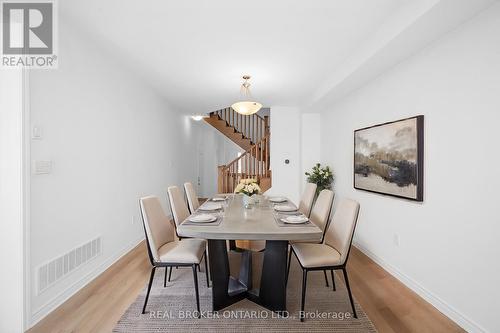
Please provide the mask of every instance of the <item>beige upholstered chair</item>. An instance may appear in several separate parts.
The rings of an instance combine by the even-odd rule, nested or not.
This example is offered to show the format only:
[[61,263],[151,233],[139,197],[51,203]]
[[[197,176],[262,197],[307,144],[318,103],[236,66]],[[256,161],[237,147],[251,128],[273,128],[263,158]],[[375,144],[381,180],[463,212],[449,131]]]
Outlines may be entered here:
[[[292,250],[296,257],[303,271],[301,314],[303,313],[305,300],[307,276],[308,271],[321,270],[330,270],[333,278],[333,270],[337,269],[341,269],[343,273],[354,317],[357,318],[350,288],[346,269],[346,265],[359,212],[359,203],[353,200],[348,199],[344,199],[340,201],[325,235],[323,243],[319,244],[303,243],[292,244]],[[300,321],[303,321],[303,316]]]
[[175,223],[176,229],[188,216],[189,218],[190,213],[187,206],[182,194],[180,190],[177,186],[171,186],[167,188],[168,195],[168,199],[172,214]]
[[186,239],[182,241],[175,240],[174,226],[164,212],[159,199],[153,196],[140,198],[140,206],[148,249],[149,258],[152,265],[152,269],[142,313],[145,313],[146,308],[155,273],[157,267],[165,267],[165,272],[170,267],[170,273],[173,266],[191,266],[193,271],[197,308],[198,314],[200,311],[198,284],[197,273],[196,269],[200,264],[202,258],[205,257],[205,265],[207,284],[209,280],[206,251],[206,241],[199,239]]
[[[322,242],[327,228],[332,206],[333,205],[334,195],[333,191],[325,189],[320,192],[320,193],[315,203],[310,215],[310,220],[324,232],[321,239],[318,243]],[[325,269],[324,273],[325,281],[326,286],[329,287],[328,279],[327,274]],[[309,241],[299,241],[290,241],[290,244],[301,243],[309,243]],[[288,270],[290,265],[292,252],[290,250],[288,260]],[[335,283],[332,277],[332,283],[335,289]]]
[[299,204],[298,210],[303,214],[309,217],[311,213],[311,209],[313,205],[314,198],[316,193],[317,185],[313,183],[307,183],[304,191],[301,197]]
[[192,214],[193,213],[199,208],[199,200],[193,185],[189,182],[185,182],[187,183],[184,183],[184,189],[188,204],[189,210]]
[[309,217],[312,223],[319,227],[323,232],[322,238],[320,242],[322,242],[329,220],[334,198],[334,194],[332,190],[325,189],[320,192],[312,210]]
[[[168,194],[167,198],[168,200],[172,215],[175,225],[175,232],[179,240],[183,238],[177,234],[177,228],[185,219],[189,217],[190,213],[182,194],[180,190],[177,186],[170,186],[167,190]],[[169,282],[172,270],[170,269],[168,280]],[[165,285],[166,283],[167,275],[167,271],[165,271]]]

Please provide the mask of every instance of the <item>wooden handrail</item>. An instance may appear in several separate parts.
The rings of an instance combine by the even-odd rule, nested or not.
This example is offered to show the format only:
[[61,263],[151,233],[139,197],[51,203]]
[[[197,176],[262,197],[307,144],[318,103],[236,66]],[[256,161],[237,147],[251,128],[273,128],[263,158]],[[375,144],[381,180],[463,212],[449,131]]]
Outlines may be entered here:
[[239,114],[230,107],[216,111],[211,113],[218,115],[220,119],[224,120],[227,124],[229,126],[233,127],[237,132],[241,133],[244,137],[250,139],[251,143],[256,143],[260,141],[268,134],[269,130],[269,124],[268,117],[262,117],[257,114],[253,114],[247,116]]
[[256,150],[258,146],[259,146],[264,142],[269,140],[270,136],[270,134],[267,134],[260,142],[256,143],[253,147],[246,151],[241,155],[223,167],[227,168],[231,165],[236,163],[243,158],[248,154],[249,154],[255,150]]
[[270,140],[270,133],[267,133],[263,138],[240,156],[224,166],[219,166],[218,173],[218,189],[220,193],[227,193],[232,192],[241,179],[246,178],[254,178],[258,181],[263,178],[266,178],[270,176],[270,160],[269,156]]
[[258,118],[260,118],[263,122],[264,120],[265,119],[261,116],[257,114],[253,114]]

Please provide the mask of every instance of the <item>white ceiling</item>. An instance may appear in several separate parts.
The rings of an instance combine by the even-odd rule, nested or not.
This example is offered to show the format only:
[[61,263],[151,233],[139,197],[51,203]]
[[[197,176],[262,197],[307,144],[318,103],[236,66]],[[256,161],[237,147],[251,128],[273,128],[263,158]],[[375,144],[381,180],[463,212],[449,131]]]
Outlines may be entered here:
[[252,95],[265,105],[295,105],[303,103],[339,64],[391,15],[409,0],[272,0],[173,1],[159,0],[140,1],[122,0],[65,0],[59,2],[59,11],[65,21],[78,26],[90,34],[93,38],[115,50],[117,55],[147,78],[172,103],[190,112],[204,112],[229,105],[239,98],[239,88],[242,74],[252,74]]
[[[228,106],[239,98],[240,77],[244,74],[252,75],[252,91],[254,98],[266,106],[281,105],[306,105],[316,101],[336,86],[340,86],[345,79],[397,35],[438,3],[456,4],[460,2],[469,4],[463,11],[470,11],[471,3],[484,4],[493,0],[257,0],[178,0],[174,1],[164,0],[133,1],[129,0],[66,0],[58,2],[62,19],[90,35],[92,39],[109,50],[131,69],[137,72],[173,104],[188,113],[202,113]],[[450,15],[440,15],[434,20],[441,22]]]

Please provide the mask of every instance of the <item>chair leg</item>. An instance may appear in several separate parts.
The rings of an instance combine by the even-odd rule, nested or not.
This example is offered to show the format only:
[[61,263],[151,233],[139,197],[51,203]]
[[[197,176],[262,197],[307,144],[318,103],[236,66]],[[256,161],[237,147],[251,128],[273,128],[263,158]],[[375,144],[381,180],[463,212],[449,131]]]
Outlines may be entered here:
[[287,285],[288,281],[288,279],[290,268],[291,263],[292,249],[290,248],[289,252],[287,268],[286,281],[285,285]]
[[207,284],[207,288],[210,287],[209,282],[209,270],[207,256],[206,250],[204,254],[205,269]]
[[201,272],[201,269],[199,264],[198,267],[198,272]]
[[195,287],[196,299],[197,308],[198,314],[198,318],[200,314],[200,306],[199,297],[198,282],[196,264],[192,266],[194,282]]
[[324,274],[325,281],[326,287],[329,287],[329,284],[327,276],[326,270],[323,270]]
[[142,315],[143,313],[144,315],[147,304],[149,296],[153,281],[156,268],[154,265],[151,271],[148,287],[146,296],[142,311]]
[[167,277],[167,275],[169,267],[166,266],[165,268],[164,281],[164,287],[166,287]]
[[357,318],[357,315],[354,304],[350,287],[348,278],[346,269],[345,268],[342,268],[344,278],[348,292],[348,293],[350,300],[351,305],[353,312],[354,318]]
[[332,282],[333,287],[333,291],[336,291],[336,288],[334,278],[334,274],[333,270],[330,270]]
[[307,270],[305,269],[303,269],[303,273],[302,290],[301,313],[300,311],[300,321],[303,322],[304,320],[305,315],[304,311],[305,301],[306,292],[307,278]]
[[170,267],[169,271],[168,282],[172,281],[171,280],[172,271],[172,267]]

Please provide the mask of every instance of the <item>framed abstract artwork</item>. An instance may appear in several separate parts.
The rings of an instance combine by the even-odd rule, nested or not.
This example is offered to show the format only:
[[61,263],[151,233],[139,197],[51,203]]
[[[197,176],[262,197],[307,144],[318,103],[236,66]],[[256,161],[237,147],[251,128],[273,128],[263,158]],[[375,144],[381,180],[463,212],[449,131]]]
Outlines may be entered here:
[[354,188],[362,190],[394,196],[417,201],[423,201],[423,184],[424,115],[413,117],[376,125],[360,129],[354,131]]

